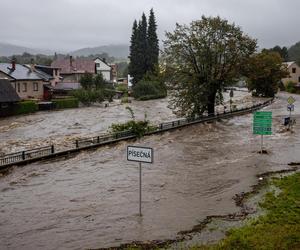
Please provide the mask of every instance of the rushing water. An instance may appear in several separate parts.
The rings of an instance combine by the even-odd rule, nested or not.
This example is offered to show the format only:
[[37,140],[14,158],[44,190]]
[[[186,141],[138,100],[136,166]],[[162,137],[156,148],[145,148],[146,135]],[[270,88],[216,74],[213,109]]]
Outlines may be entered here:
[[[238,212],[233,200],[235,194],[248,191],[252,185],[256,183],[256,175],[267,171],[287,168],[287,162],[299,161],[300,142],[298,133],[300,126],[296,125],[294,135],[283,131],[282,119],[286,112],[286,95],[283,94],[275,103],[265,109],[274,111],[274,135],[265,138],[265,146],[269,152],[268,156],[255,153],[260,149],[260,137],[252,135],[252,114],[212,123],[196,125],[160,135],[153,135],[137,141],[122,142],[114,146],[100,148],[96,150],[83,152],[69,158],[35,163],[21,168],[16,168],[0,179],[0,249],[81,249],[114,246],[135,240],[142,241],[175,238],[178,231],[189,229],[209,215],[224,214]],[[126,162],[126,147],[133,144],[154,147],[154,164],[143,164],[143,190],[142,219],[138,215],[138,163]],[[295,117],[299,118],[300,109],[295,109]],[[299,103],[300,98],[296,97]]]
[[[177,118],[168,107],[168,99],[160,99],[140,102],[134,101],[130,104],[121,104],[116,101],[108,108],[96,107],[91,107],[76,109],[70,109],[58,111],[44,112],[40,112],[33,114],[15,117],[0,119],[0,154],[14,152],[48,145],[55,144],[56,149],[69,148],[74,145],[74,141],[79,137],[98,135],[107,131],[112,123],[124,122],[131,119],[129,113],[126,109],[126,105],[132,108],[137,119],[144,119],[145,114],[152,123],[157,124],[164,121],[169,121]],[[240,106],[238,107],[249,105],[260,100],[251,98],[249,93],[241,92],[235,92],[234,102]],[[228,93],[225,93],[225,100],[228,100]]]

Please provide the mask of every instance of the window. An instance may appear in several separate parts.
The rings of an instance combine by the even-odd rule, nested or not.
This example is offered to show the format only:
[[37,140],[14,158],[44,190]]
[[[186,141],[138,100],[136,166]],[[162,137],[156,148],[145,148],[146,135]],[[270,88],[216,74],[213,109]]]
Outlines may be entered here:
[[292,68],[292,73],[296,73],[296,68]]
[[96,63],[96,66],[97,68],[100,67],[100,63]]
[[23,84],[23,92],[27,92],[27,83],[25,81]]
[[17,83],[17,92],[20,92],[20,83]]
[[298,81],[300,84],[300,77],[298,77]]
[[56,68],[54,71],[54,76],[57,76],[58,74],[58,70]]
[[34,82],[33,85],[33,89],[34,91],[38,91],[38,83]]

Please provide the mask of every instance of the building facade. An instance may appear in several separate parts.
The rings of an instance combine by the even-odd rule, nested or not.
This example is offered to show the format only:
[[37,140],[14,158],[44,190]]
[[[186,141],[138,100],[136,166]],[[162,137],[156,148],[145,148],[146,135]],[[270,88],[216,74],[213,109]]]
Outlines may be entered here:
[[300,68],[296,62],[287,62],[283,64],[287,67],[289,74],[290,75],[286,78],[283,78],[282,81],[285,86],[289,81],[293,82],[297,84],[300,84]]
[[44,85],[49,84],[47,80],[39,75],[32,67],[19,64],[13,63],[0,63],[0,79],[5,79],[9,80],[11,84],[14,88],[18,95],[22,99],[43,99],[44,95]]

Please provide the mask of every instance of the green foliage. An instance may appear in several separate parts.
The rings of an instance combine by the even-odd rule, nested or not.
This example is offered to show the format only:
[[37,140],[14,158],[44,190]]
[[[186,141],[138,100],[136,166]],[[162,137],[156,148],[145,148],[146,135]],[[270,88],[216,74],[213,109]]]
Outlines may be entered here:
[[127,94],[128,90],[128,88],[126,84],[119,84],[118,86],[117,84],[116,90],[119,91],[124,92],[122,93]]
[[243,33],[239,27],[219,17],[208,17],[202,16],[202,20],[194,21],[188,26],[177,24],[175,31],[166,33],[167,38],[164,42],[164,57],[166,68],[166,73],[169,77],[168,81],[172,89],[171,93],[172,97],[171,102],[173,106],[183,115],[193,117],[201,115],[206,111],[211,114],[215,112],[216,95],[222,95],[222,89],[226,86],[236,81],[240,76],[241,69],[246,59],[256,51],[256,40],[252,39]]
[[293,61],[296,61],[299,66],[300,64],[300,42],[297,42],[297,43],[290,47],[288,51],[289,59],[289,60]]
[[154,72],[157,65],[158,65],[159,49],[159,41],[157,35],[157,26],[153,9],[151,9],[150,12],[148,25],[147,36],[147,71],[152,73]]
[[7,57],[3,56],[0,57],[0,62],[6,63],[10,63],[12,60],[13,59],[17,62],[15,63],[24,64],[31,64],[32,62],[32,60],[35,64],[44,65],[51,65],[51,64],[53,60],[53,56],[49,56],[40,54],[35,55],[25,52],[21,55],[15,55]]
[[93,74],[86,72],[80,79],[79,81],[83,89],[91,89],[94,85],[94,81]]
[[139,138],[140,138],[146,134],[148,132],[153,131],[157,128],[154,126],[150,125],[150,123],[146,118],[142,121],[138,121],[134,120],[135,118],[133,110],[129,107],[126,107],[126,108],[129,112],[132,120],[129,121],[124,123],[112,124],[111,127],[111,131],[114,133],[126,131],[131,131]]
[[156,32],[157,27],[154,14],[153,9],[151,9],[149,18],[149,22],[147,25],[147,20],[145,15],[143,12],[142,18],[139,23],[135,20],[133,24],[131,39],[130,52],[130,56],[129,54],[130,61],[128,69],[129,74],[133,77],[133,85],[134,85],[141,81],[146,73],[151,72],[152,74],[158,62],[159,48],[158,44],[158,40]]
[[267,250],[278,249],[300,249],[300,208],[299,204],[300,198],[300,173],[295,174],[281,179],[274,179],[273,184],[282,190],[277,196],[274,192],[268,193],[261,205],[266,210],[266,214],[254,220],[250,221],[247,225],[237,229],[232,229],[227,237],[216,245],[199,247],[194,249],[255,249],[259,250],[263,249]]
[[267,50],[265,49],[261,52],[277,52],[281,57],[284,62],[290,61],[289,60],[288,51],[287,47],[282,47],[281,49],[281,47],[277,45],[278,46],[276,46],[272,48]]
[[138,100],[145,100],[162,98],[166,97],[167,93],[167,91],[166,86],[162,83],[158,81],[151,81],[143,80],[139,82],[133,88],[133,96]]
[[94,76],[90,73],[86,73],[81,77],[80,82],[83,89],[76,90],[71,93],[74,97],[78,98],[79,101],[85,105],[89,105],[94,102],[101,102],[105,100],[107,100],[112,101],[115,94],[114,87],[108,82],[104,79],[102,74],[97,74]]
[[292,81],[288,81],[286,85],[285,90],[290,93],[296,93],[296,88],[295,87],[296,85],[297,84]]
[[72,93],[72,95],[76,98],[83,104],[88,106],[92,104],[90,103],[97,102],[103,102],[105,99],[105,95],[103,91],[104,90],[96,90],[86,89],[88,90],[82,89],[77,89],[79,90],[74,90]]
[[18,102],[14,107],[14,113],[15,115],[24,114],[32,113],[38,111],[38,104],[34,101],[21,101],[23,102]]
[[277,52],[271,52],[265,51],[260,53],[259,53],[250,58],[245,69],[245,74],[248,78],[247,85],[248,83],[248,89],[253,92],[254,95],[259,96],[270,97],[274,97],[275,93],[277,93],[281,79],[287,76],[288,73],[286,68],[283,68],[282,63],[282,59]]
[[55,108],[58,109],[74,108],[78,108],[79,102],[77,98],[66,98],[62,99],[53,99],[52,102],[55,103]]

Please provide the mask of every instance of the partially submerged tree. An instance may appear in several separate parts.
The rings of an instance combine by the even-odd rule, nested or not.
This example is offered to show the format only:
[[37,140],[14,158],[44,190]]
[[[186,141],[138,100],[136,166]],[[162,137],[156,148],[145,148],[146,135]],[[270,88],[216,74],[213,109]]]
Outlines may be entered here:
[[235,81],[239,74],[241,68],[246,59],[256,51],[256,41],[243,33],[239,27],[224,20],[219,17],[208,17],[202,16],[202,20],[194,21],[188,26],[177,24],[175,31],[166,33],[167,40],[164,43],[165,48],[164,55],[170,77],[169,81],[172,88],[172,104],[186,116],[194,116],[201,115],[206,111],[210,114],[214,114],[216,100],[222,97],[222,91],[223,87]]
[[263,52],[256,54],[250,58],[245,69],[245,74],[248,78],[247,82],[248,88],[254,95],[268,97],[274,97],[278,90],[281,79],[287,76],[288,74],[287,68],[282,64],[282,59],[278,52],[263,51]]

